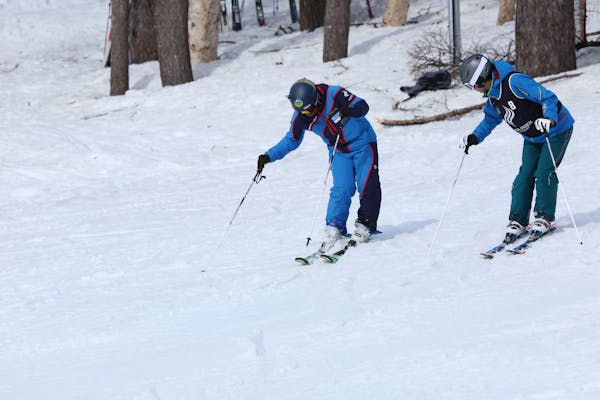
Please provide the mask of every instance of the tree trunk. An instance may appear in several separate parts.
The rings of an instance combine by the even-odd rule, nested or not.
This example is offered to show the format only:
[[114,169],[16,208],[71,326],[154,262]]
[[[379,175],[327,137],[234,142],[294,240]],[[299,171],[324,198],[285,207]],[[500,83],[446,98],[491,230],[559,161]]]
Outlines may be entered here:
[[586,21],[587,17],[586,13],[587,9],[586,4],[586,0],[577,0],[576,3],[577,5],[575,9],[576,30],[575,30],[577,46],[576,48],[578,49],[587,45]]
[[338,60],[347,57],[348,53],[348,44],[350,20],[350,0],[327,0],[326,4],[324,20],[325,24],[324,29],[323,62]]
[[150,0],[155,24],[161,80],[163,86],[176,85],[189,82],[193,80],[190,59],[188,40],[188,0]]
[[324,18],[325,12],[326,0],[300,0],[300,8],[299,12],[300,16],[300,29],[303,30],[312,31],[324,25]]
[[136,64],[154,60],[158,60],[158,56],[155,31],[154,26],[154,21],[151,10],[149,0],[134,0],[132,4],[130,12],[130,46],[131,62]]
[[574,0],[552,0],[552,7],[548,7],[548,0],[522,0],[516,2],[516,20],[515,29],[517,60],[517,69],[533,76],[547,75],[575,69],[576,65],[576,55],[574,25]]
[[111,62],[110,91],[110,96],[125,94],[129,87],[129,77],[128,72],[129,58],[128,35],[128,27],[129,13],[128,0],[113,0],[111,21],[112,29]]
[[189,17],[188,24],[191,64],[212,62],[217,59],[217,52],[219,32],[219,22],[220,8],[218,0],[189,0]]
[[386,4],[385,11],[383,18],[383,25],[392,26],[401,26],[406,24],[409,6],[409,0],[388,0]]
[[500,0],[499,10],[497,20],[497,25],[502,25],[507,22],[514,20],[515,16],[515,0]]

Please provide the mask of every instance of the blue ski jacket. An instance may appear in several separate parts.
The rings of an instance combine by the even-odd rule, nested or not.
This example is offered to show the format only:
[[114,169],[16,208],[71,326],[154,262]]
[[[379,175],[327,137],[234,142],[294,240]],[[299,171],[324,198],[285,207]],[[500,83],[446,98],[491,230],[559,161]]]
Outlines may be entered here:
[[535,119],[543,117],[550,119],[556,123],[550,130],[549,137],[565,132],[573,126],[574,120],[566,107],[559,102],[557,96],[526,74],[515,72],[514,66],[503,60],[492,61],[495,68],[492,74],[492,87],[486,95],[489,99],[484,106],[484,118],[473,132],[480,144],[504,118],[511,128],[522,135],[525,140],[535,143],[542,143],[546,140],[541,132],[534,131],[533,124]]
[[296,112],[292,116],[289,129],[283,138],[274,146],[266,152],[271,162],[281,159],[300,145],[303,139],[306,130],[314,132],[327,144],[330,155],[332,154],[339,128],[330,118],[336,111],[348,106],[352,112],[352,118],[348,119],[341,130],[337,150],[342,153],[350,153],[362,149],[370,143],[376,142],[376,135],[371,125],[365,117],[370,108],[364,99],[356,96],[340,86],[330,86],[326,84],[318,84],[316,87],[322,102],[317,112],[312,117]]

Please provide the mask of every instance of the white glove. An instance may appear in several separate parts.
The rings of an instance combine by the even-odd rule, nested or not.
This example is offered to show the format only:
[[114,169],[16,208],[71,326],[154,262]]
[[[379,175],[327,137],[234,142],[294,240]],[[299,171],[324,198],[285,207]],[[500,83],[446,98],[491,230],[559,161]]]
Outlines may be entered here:
[[551,130],[549,129],[555,125],[555,123],[551,119],[545,118],[539,118],[535,120],[534,125],[537,130],[543,133],[547,133]]

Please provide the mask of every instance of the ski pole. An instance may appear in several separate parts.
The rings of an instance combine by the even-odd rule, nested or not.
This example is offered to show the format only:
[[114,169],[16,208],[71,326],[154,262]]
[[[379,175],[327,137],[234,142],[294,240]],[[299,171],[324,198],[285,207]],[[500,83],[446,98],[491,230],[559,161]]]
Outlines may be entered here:
[[[309,244],[312,239],[312,234],[314,230],[318,213],[319,209],[320,211],[321,204],[326,187],[328,178],[334,158],[335,158],[336,151],[339,141],[340,136],[340,132],[347,119],[345,118],[340,120],[337,126],[337,131],[336,140],[334,145],[332,154],[323,184],[322,190],[320,196],[314,215],[311,230],[307,238],[306,246],[309,246]],[[333,116],[338,111],[335,109],[329,114]]]
[[[567,199],[565,190],[563,185],[559,185],[561,189],[562,194],[574,228],[579,242],[579,244],[583,244],[581,236],[576,224],[575,220],[570,207]],[[558,182],[560,183],[560,179],[558,173],[558,168],[556,162],[550,143],[548,134],[546,132],[545,138],[549,151],[553,165],[555,174],[556,174]]]
[[257,170],[256,174],[252,180],[249,186],[233,214],[223,235],[217,246],[214,251],[216,252],[221,246],[226,236],[229,231],[236,216],[245,200],[253,186],[261,182],[261,180],[267,178],[262,175],[262,171]]
[[315,228],[318,211],[320,210],[321,204],[326,187],[328,178],[336,151],[339,140],[339,133],[338,133],[331,158],[329,164],[323,184],[323,185],[317,206],[315,209],[311,230],[307,238],[306,246],[309,246],[309,244],[312,239],[312,234]]
[[452,184],[451,190],[449,194],[442,214],[432,240],[429,247],[428,256],[430,256],[434,244],[438,234],[443,221],[444,217],[449,205],[451,197],[455,188],[459,175],[462,169],[463,164],[467,153],[465,152],[462,157],[459,166],[456,176]]

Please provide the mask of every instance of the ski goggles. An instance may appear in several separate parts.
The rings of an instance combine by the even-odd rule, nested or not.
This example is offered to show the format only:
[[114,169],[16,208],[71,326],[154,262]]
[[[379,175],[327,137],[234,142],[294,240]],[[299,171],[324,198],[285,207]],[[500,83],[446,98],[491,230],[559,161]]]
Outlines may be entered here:
[[481,75],[486,65],[489,61],[486,57],[482,57],[478,65],[469,82],[465,82],[464,85],[470,89],[483,88],[485,82],[485,78]]
[[312,105],[307,108],[300,111],[301,114],[309,116],[314,114],[316,111],[316,106]]
[[480,78],[473,84],[469,83],[471,82],[463,83],[465,84],[463,85],[472,90],[481,89],[484,87],[485,81],[484,82],[483,78]]

